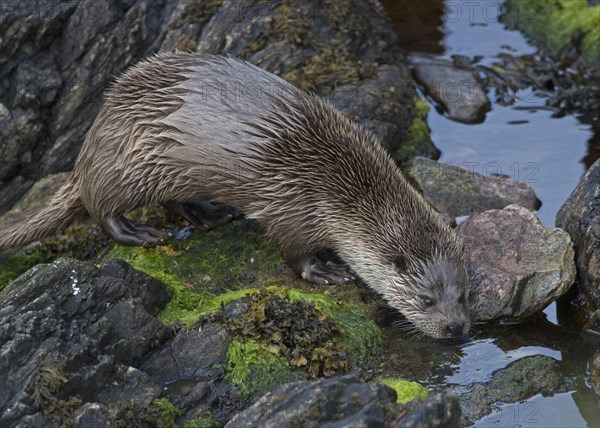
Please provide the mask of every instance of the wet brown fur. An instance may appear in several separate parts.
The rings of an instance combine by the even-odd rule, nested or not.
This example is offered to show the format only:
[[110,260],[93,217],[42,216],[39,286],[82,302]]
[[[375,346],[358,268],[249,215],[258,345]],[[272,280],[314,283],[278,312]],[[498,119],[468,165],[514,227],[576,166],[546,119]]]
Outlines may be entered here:
[[[368,284],[383,295],[390,304],[400,310],[423,331],[432,336],[445,337],[443,324],[456,319],[468,332],[469,320],[465,302],[466,285],[460,241],[425,201],[408,183],[375,138],[346,119],[331,105],[250,64],[231,58],[197,54],[161,54],[130,69],[109,90],[106,102],[88,133],[68,183],[56,194],[46,209],[0,237],[0,249],[19,246],[52,233],[89,214],[100,223],[145,204],[171,201],[186,202],[208,199],[235,207],[250,217],[264,222],[268,233],[279,245],[286,259],[293,260],[331,248]],[[231,90],[233,82],[242,80],[247,86],[257,82],[259,100],[237,98]],[[423,295],[428,295],[441,303],[432,316],[424,304]],[[202,79],[214,82],[224,92],[216,95],[202,87]],[[398,255],[404,262],[398,267]]]

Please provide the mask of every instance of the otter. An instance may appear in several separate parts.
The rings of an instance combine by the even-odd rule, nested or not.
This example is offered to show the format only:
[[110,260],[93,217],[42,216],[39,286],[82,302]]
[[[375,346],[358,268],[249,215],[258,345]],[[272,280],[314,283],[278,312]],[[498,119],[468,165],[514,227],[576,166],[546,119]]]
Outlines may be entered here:
[[[457,337],[468,333],[470,324],[467,302],[468,282],[459,238],[403,176],[397,166],[373,135],[354,124],[327,102],[248,62],[229,56],[174,52],[158,54],[131,67],[107,90],[106,101],[89,130],[68,182],[57,192],[46,208],[21,224],[1,234],[0,249],[19,246],[59,230],[89,214],[115,242],[130,245],[159,242],[169,234],[155,228],[135,224],[123,214],[145,204],[160,203],[203,230],[232,220],[238,211],[266,225],[266,233],[276,241],[291,269],[307,281],[319,284],[346,284],[352,280],[347,267],[407,318],[413,331],[437,338]],[[345,264],[330,260],[333,254]]]

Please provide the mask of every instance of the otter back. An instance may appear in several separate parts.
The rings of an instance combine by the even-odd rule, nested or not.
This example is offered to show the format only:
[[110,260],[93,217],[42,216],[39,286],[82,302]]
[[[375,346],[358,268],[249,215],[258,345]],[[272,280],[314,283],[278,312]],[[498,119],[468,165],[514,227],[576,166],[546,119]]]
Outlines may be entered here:
[[[289,266],[306,280],[321,284],[345,284],[353,279],[348,269],[321,257],[334,252],[352,271],[403,313],[418,330],[435,337],[449,337],[466,333],[470,329],[466,297],[468,283],[462,259],[462,246],[456,235],[408,183],[375,138],[352,123],[328,103],[247,62],[233,58],[193,53],[166,53],[137,64],[120,77],[107,93],[107,100],[87,134],[69,182],[41,213],[0,237],[0,248],[19,245],[65,226],[87,211],[116,242],[133,245],[159,242],[168,235],[163,231],[132,223],[123,215],[135,207],[156,202],[179,214],[203,230],[231,220],[240,211],[264,223],[268,234],[277,242]],[[207,200],[222,204],[213,206]]]

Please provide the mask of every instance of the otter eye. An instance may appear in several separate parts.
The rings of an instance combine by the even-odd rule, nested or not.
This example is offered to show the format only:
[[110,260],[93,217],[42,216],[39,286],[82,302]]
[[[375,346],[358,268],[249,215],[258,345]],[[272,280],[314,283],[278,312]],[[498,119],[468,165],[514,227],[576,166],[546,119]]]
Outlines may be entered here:
[[427,308],[433,307],[435,305],[435,301],[431,298],[423,296],[421,299],[422,302],[424,307]]
[[392,262],[396,271],[396,272],[400,273],[405,272],[408,268],[409,262],[408,264],[408,259],[403,255],[398,255],[393,258]]

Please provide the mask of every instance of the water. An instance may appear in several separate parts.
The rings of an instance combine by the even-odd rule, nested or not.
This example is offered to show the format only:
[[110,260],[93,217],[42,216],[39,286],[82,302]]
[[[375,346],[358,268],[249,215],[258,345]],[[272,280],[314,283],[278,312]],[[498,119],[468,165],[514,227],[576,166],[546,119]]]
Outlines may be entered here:
[[567,392],[569,393],[557,394],[551,397],[545,397],[541,395],[537,395],[523,402],[508,404],[500,404],[494,412],[478,421],[473,427],[478,428],[523,427],[530,426],[534,426],[548,428],[576,428],[590,426],[594,426],[587,423],[584,417],[579,414],[579,409],[576,402],[573,398],[574,392]]
[[[545,99],[538,97],[533,89],[519,91],[517,102],[508,108],[494,103],[484,122],[477,125],[468,125],[448,120],[433,105],[428,119],[434,143],[443,152],[440,161],[459,164],[483,173],[501,173],[530,185],[543,204],[537,215],[548,228],[554,226],[556,213],[578,182],[585,170],[583,160],[595,147],[597,138],[591,125],[582,123],[575,116],[553,117],[555,112],[544,107]],[[383,2],[390,12],[402,44],[408,51],[434,53],[449,58],[453,55],[462,55],[472,58],[480,58],[479,63],[488,66],[497,61],[498,54],[529,55],[536,53],[536,48],[529,44],[520,32],[506,30],[498,18],[503,0],[458,1],[424,0],[389,0]],[[494,93],[489,93],[490,101],[494,102]],[[588,158],[587,165],[594,161]],[[434,28],[426,28],[428,24]]]
[[436,145],[442,152],[441,161],[454,163],[487,175],[497,173],[504,174],[516,180],[526,183],[534,189],[538,198],[543,202],[537,215],[546,227],[554,227],[556,213],[575,187],[585,170],[581,160],[586,154],[586,144],[592,133],[589,126],[580,124],[574,116],[565,116],[559,119],[552,119],[553,112],[535,106],[529,101],[518,101],[514,106],[506,107],[495,105],[482,125],[466,125],[448,120],[434,109],[429,116],[428,121],[432,131],[432,138]]
[[432,391],[452,387],[463,389],[475,383],[485,383],[490,381],[495,371],[506,367],[522,358],[540,355],[549,357],[559,362],[561,371],[568,384],[567,389],[550,395],[539,394],[513,403],[495,403],[491,412],[475,422],[475,427],[600,427],[600,398],[586,382],[588,365],[594,354],[600,347],[600,337],[582,333],[568,326],[556,326],[542,319],[528,324],[505,326],[475,326],[471,332],[475,338],[465,343],[437,342],[409,337],[397,329],[388,329],[388,346],[399,362],[392,364],[393,369],[402,376],[418,381]]
[[[407,362],[399,369],[432,389],[489,381],[494,372],[521,358],[534,355],[545,355],[559,361],[565,376],[573,380],[571,390],[549,396],[537,395],[521,402],[508,404],[498,403],[491,414],[476,422],[475,427],[600,427],[600,398],[587,383],[589,361],[600,347],[600,338],[584,332],[556,314],[556,304],[546,310],[549,320],[510,327],[485,326],[474,329],[477,339],[463,345],[416,341],[397,331],[390,332],[390,350]],[[545,226],[554,227],[556,213],[575,187],[585,170],[598,156],[598,136],[585,118],[568,115],[558,118],[555,112],[544,107],[544,99],[538,97],[533,89],[520,91],[517,102],[511,106],[502,106],[494,102],[494,93],[489,93],[492,109],[482,124],[468,125],[449,120],[432,105],[428,121],[434,143],[442,152],[441,161],[455,163],[485,174],[499,173],[529,184],[543,204],[537,215]],[[400,40],[407,51],[433,53],[449,58],[453,55],[464,55],[486,66],[498,61],[499,54],[530,55],[537,51],[519,32],[506,30],[498,18],[503,0],[458,1],[446,0],[383,0]]]
[[442,30],[443,38],[441,42],[444,49],[443,53],[447,56],[456,55],[463,55],[471,57],[482,56],[482,64],[489,65],[493,62],[493,58],[503,53],[523,55],[535,54],[537,50],[534,46],[530,45],[520,32],[514,31],[506,31],[503,24],[499,22],[503,0],[484,0],[482,1],[445,1],[445,17]]

